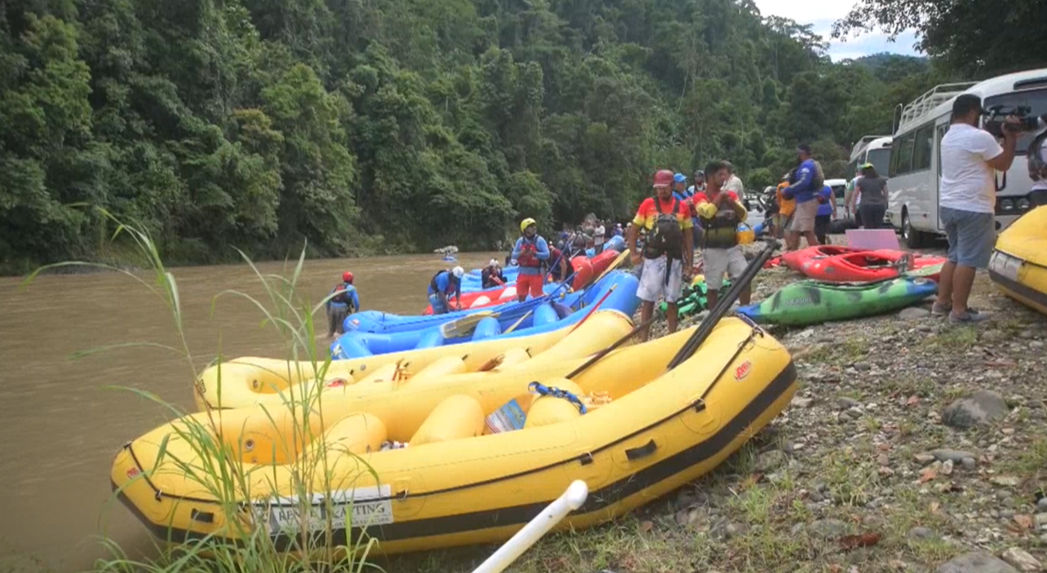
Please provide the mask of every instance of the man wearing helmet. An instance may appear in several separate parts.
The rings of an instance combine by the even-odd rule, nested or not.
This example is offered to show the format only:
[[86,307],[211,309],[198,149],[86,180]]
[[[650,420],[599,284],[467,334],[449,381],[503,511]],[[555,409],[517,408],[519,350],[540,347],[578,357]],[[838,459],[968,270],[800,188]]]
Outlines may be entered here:
[[326,303],[326,307],[329,328],[327,336],[332,338],[336,333],[340,335],[344,333],[343,324],[346,317],[353,312],[360,310],[360,303],[357,291],[353,284],[354,277],[352,272],[347,271],[342,274],[342,281],[333,288]]
[[496,259],[491,259],[488,264],[481,272],[482,289],[487,289],[506,285],[501,267],[499,263]]
[[[641,226],[647,229],[647,237],[643,250],[643,264],[637,296],[642,300],[641,321],[646,322],[653,314],[654,305],[660,296],[666,300],[669,332],[675,332],[678,320],[676,301],[680,297],[685,271],[688,276],[693,263],[693,238],[691,230],[693,225],[689,206],[673,196],[674,173],[668,170],[660,170],[655,174],[653,186],[657,196],[647,198],[641,203],[628,231],[627,246],[631,251],[631,260],[634,265],[641,264],[641,254],[637,245],[638,231]],[[648,339],[648,328],[642,334],[642,340]]]
[[537,234],[536,221],[532,218],[526,218],[520,223],[521,237],[517,240],[510,257],[518,263],[519,267],[516,285],[519,302],[524,302],[529,294],[535,298],[542,296],[543,292],[544,263],[548,262],[550,255],[550,251],[546,240]]
[[455,310],[461,309],[460,293],[461,280],[464,275],[464,270],[461,266],[457,266],[452,269],[440,271],[433,276],[428,287],[428,296],[434,315],[444,314],[450,311],[449,295],[454,294],[456,301]]

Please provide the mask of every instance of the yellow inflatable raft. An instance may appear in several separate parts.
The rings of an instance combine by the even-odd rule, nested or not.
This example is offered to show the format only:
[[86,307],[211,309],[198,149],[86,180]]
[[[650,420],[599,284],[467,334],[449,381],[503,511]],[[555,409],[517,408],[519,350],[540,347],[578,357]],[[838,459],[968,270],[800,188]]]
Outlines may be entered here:
[[[407,351],[356,359],[332,361],[321,377],[316,376],[324,365],[256,357],[244,357],[210,367],[203,372],[196,386],[195,398],[198,410],[246,407],[260,403],[277,404],[291,400],[302,400],[315,395],[317,385],[334,390],[353,386],[361,382],[401,383],[416,379],[435,379],[446,375],[509,367],[514,364],[528,369],[594,353],[608,346],[632,330],[631,319],[616,310],[598,310],[577,328],[569,327],[525,337],[493,339],[479,342]],[[311,388],[301,388],[303,382],[311,384]]]
[[989,267],[989,277],[1004,294],[1042,313],[1047,315],[1047,206],[1041,206],[1029,212],[1017,220],[999,236]]
[[[208,535],[231,540],[262,527],[282,551],[298,551],[303,532],[331,529],[339,545],[370,537],[379,541],[378,552],[391,553],[505,540],[578,478],[591,489],[587,503],[558,527],[583,528],[609,520],[693,480],[714,468],[786,407],[796,389],[796,373],[787,350],[752,323],[730,317],[722,321],[693,356],[668,372],[666,366],[695,329],[614,351],[572,380],[546,379],[541,383],[569,391],[590,407],[583,413],[575,402],[557,396],[528,394],[529,378],[509,375],[405,386],[394,395],[325,400],[306,415],[283,408],[256,407],[194,414],[156,429],[127,444],[116,456],[110,477],[122,500],[160,538],[180,542]],[[225,444],[241,481],[234,486],[209,481],[186,467],[222,466],[212,453],[193,446],[193,431]],[[522,428],[494,433],[484,427],[513,400],[527,412]],[[381,449],[390,442],[407,442],[406,447]]]

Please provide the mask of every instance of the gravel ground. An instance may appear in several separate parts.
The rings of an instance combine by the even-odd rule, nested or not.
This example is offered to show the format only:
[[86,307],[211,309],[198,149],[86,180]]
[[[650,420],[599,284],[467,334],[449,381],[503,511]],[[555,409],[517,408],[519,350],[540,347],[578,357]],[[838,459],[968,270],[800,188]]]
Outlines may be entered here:
[[[586,531],[549,536],[518,561],[510,571],[596,573],[774,571],[866,572],[871,571],[937,571],[941,573],[1002,573],[1043,570],[1047,556],[1047,318],[997,294],[985,274],[978,274],[971,305],[992,313],[992,321],[972,327],[954,327],[929,314],[929,304],[886,316],[798,329],[773,328],[769,331],[789,348],[797,364],[802,387],[790,407],[748,445],[710,475],[611,524]],[[379,563],[388,571],[469,571],[493,550],[488,547],[429,553]],[[755,279],[754,302],[800,277],[786,268],[764,269]],[[664,333],[664,324],[655,324],[651,334]]]

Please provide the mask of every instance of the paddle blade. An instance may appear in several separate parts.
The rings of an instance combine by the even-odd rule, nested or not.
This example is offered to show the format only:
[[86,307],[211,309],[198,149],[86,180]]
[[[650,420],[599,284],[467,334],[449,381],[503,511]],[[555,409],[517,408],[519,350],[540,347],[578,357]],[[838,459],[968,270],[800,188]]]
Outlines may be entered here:
[[458,338],[466,336],[473,332],[481,320],[488,317],[497,317],[501,313],[489,311],[482,311],[445,323],[440,326],[440,330],[441,334],[445,339]]

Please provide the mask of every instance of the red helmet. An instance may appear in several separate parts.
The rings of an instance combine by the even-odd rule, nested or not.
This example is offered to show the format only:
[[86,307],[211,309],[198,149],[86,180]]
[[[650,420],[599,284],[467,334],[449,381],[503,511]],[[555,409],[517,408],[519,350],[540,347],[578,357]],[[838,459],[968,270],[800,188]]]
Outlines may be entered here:
[[663,169],[658,171],[654,176],[653,186],[657,187],[660,186],[672,186],[674,179],[674,174],[672,171]]
[[352,272],[348,271],[344,272],[342,276],[343,282],[351,284],[353,283],[354,276]]

